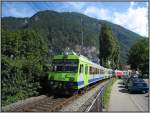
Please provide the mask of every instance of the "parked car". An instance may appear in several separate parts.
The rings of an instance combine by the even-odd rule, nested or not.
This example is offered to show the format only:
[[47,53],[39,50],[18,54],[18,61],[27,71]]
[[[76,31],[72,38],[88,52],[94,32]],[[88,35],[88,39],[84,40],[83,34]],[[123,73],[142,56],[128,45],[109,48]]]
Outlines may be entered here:
[[130,76],[124,76],[122,77],[123,83],[125,85],[129,77]]
[[138,76],[140,77],[138,78],[147,79],[149,78],[149,74],[142,74]]
[[130,81],[137,80],[139,78],[136,76],[131,76],[127,78],[124,80],[125,89],[126,88],[128,88],[128,84]]
[[137,78],[139,79],[134,79],[129,81],[128,86],[128,90],[130,93],[135,92],[140,92],[147,93],[149,91],[149,87],[148,86],[143,79],[141,79]]

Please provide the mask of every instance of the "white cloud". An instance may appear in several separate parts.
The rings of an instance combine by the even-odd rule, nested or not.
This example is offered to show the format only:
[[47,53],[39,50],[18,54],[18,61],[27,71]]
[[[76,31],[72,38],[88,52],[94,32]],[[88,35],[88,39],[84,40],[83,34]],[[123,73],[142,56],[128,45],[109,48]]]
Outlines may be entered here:
[[133,7],[134,6],[134,2],[130,2],[130,6]]
[[130,2],[130,7],[132,8],[138,4],[135,2]]
[[114,18],[113,21],[115,23],[123,26],[143,36],[148,36],[148,8],[146,7],[141,7],[133,8],[133,5],[131,4],[128,10],[126,10],[128,11],[123,13],[115,12],[114,11],[113,18]]
[[150,2],[146,2],[146,7],[148,7],[149,3]]
[[35,12],[32,8],[27,5],[23,5],[18,3],[16,8],[16,4],[10,3],[11,4],[6,4],[6,8],[4,9],[3,13],[8,16],[10,15],[16,17],[31,17]]
[[83,13],[84,13],[84,14],[89,16],[92,17],[97,17],[95,18],[100,19],[109,20],[110,19],[110,15],[109,17],[110,14],[109,10],[102,8],[100,9],[96,7],[92,6],[88,7],[87,8]]
[[10,8],[9,10],[10,14],[11,14],[16,17],[28,17],[33,15],[34,14],[30,12],[25,9],[24,8],[19,10],[15,8]]
[[114,12],[108,9],[94,7],[94,6],[87,7],[85,11],[83,13],[91,17],[94,17],[98,19],[107,20],[120,25],[126,28],[143,36],[148,36],[148,8],[147,6],[143,7],[136,7],[138,6],[134,7],[136,5],[138,5],[134,2],[132,2],[131,1],[130,6],[127,10],[128,11],[122,12],[118,12],[116,11]]
[[85,2],[67,2],[68,4],[72,6],[76,9],[79,10],[83,8],[86,4]]
[[[63,2],[63,6],[65,6],[64,10],[62,8],[60,11],[67,11],[66,10],[71,12],[73,11],[80,12],[87,15],[98,19],[107,20],[120,25],[132,31],[144,36],[148,36],[148,2],[146,2],[145,6],[141,7],[142,6],[138,6],[137,2],[130,2],[130,4],[129,8],[125,11],[122,12],[117,10],[116,11],[112,11],[111,9],[104,8],[96,6],[94,4],[83,2]],[[34,7],[32,7],[27,4],[19,4],[7,3],[5,9],[7,9],[7,10],[3,10],[3,13],[8,16],[11,15],[11,16],[20,17],[29,17],[33,15],[36,11],[35,12]],[[59,9],[57,10],[59,11]]]

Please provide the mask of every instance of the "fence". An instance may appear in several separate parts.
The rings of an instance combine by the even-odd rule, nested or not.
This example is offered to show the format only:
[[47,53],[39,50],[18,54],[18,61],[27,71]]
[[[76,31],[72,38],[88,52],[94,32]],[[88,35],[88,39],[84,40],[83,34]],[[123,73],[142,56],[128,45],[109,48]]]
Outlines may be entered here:
[[85,111],[90,112],[102,112],[103,110],[103,100],[102,96],[103,98],[103,93],[106,88],[108,83],[107,84],[103,86],[98,94],[90,106],[91,107],[87,107],[89,108]]

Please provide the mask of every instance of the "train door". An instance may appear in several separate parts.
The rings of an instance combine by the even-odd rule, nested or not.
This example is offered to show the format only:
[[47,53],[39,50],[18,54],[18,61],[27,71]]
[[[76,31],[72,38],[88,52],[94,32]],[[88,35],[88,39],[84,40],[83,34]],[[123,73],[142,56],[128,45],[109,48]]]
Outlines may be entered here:
[[89,69],[87,68],[89,68],[87,64],[85,64],[84,67],[84,86],[87,86],[88,84],[88,77]]
[[[80,69],[79,73],[78,82],[82,82],[83,84],[82,85],[84,85],[84,65],[82,64],[80,64]],[[82,86],[82,87],[83,87],[84,86]]]

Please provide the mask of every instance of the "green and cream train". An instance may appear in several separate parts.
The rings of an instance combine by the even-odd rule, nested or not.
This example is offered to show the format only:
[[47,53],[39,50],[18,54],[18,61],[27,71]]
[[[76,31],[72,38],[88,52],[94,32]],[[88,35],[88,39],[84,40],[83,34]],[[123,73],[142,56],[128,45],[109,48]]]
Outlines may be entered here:
[[101,66],[97,64],[92,62],[85,57],[81,55],[75,54],[71,54],[65,55],[66,54],[62,55],[58,55],[54,56],[52,63],[52,70],[49,74],[48,76],[49,80],[49,85],[50,83],[51,88],[56,89],[61,89],[66,90],[70,89],[74,90],[78,90],[87,86],[98,81],[109,78],[113,76],[113,72],[112,69],[108,69]]

